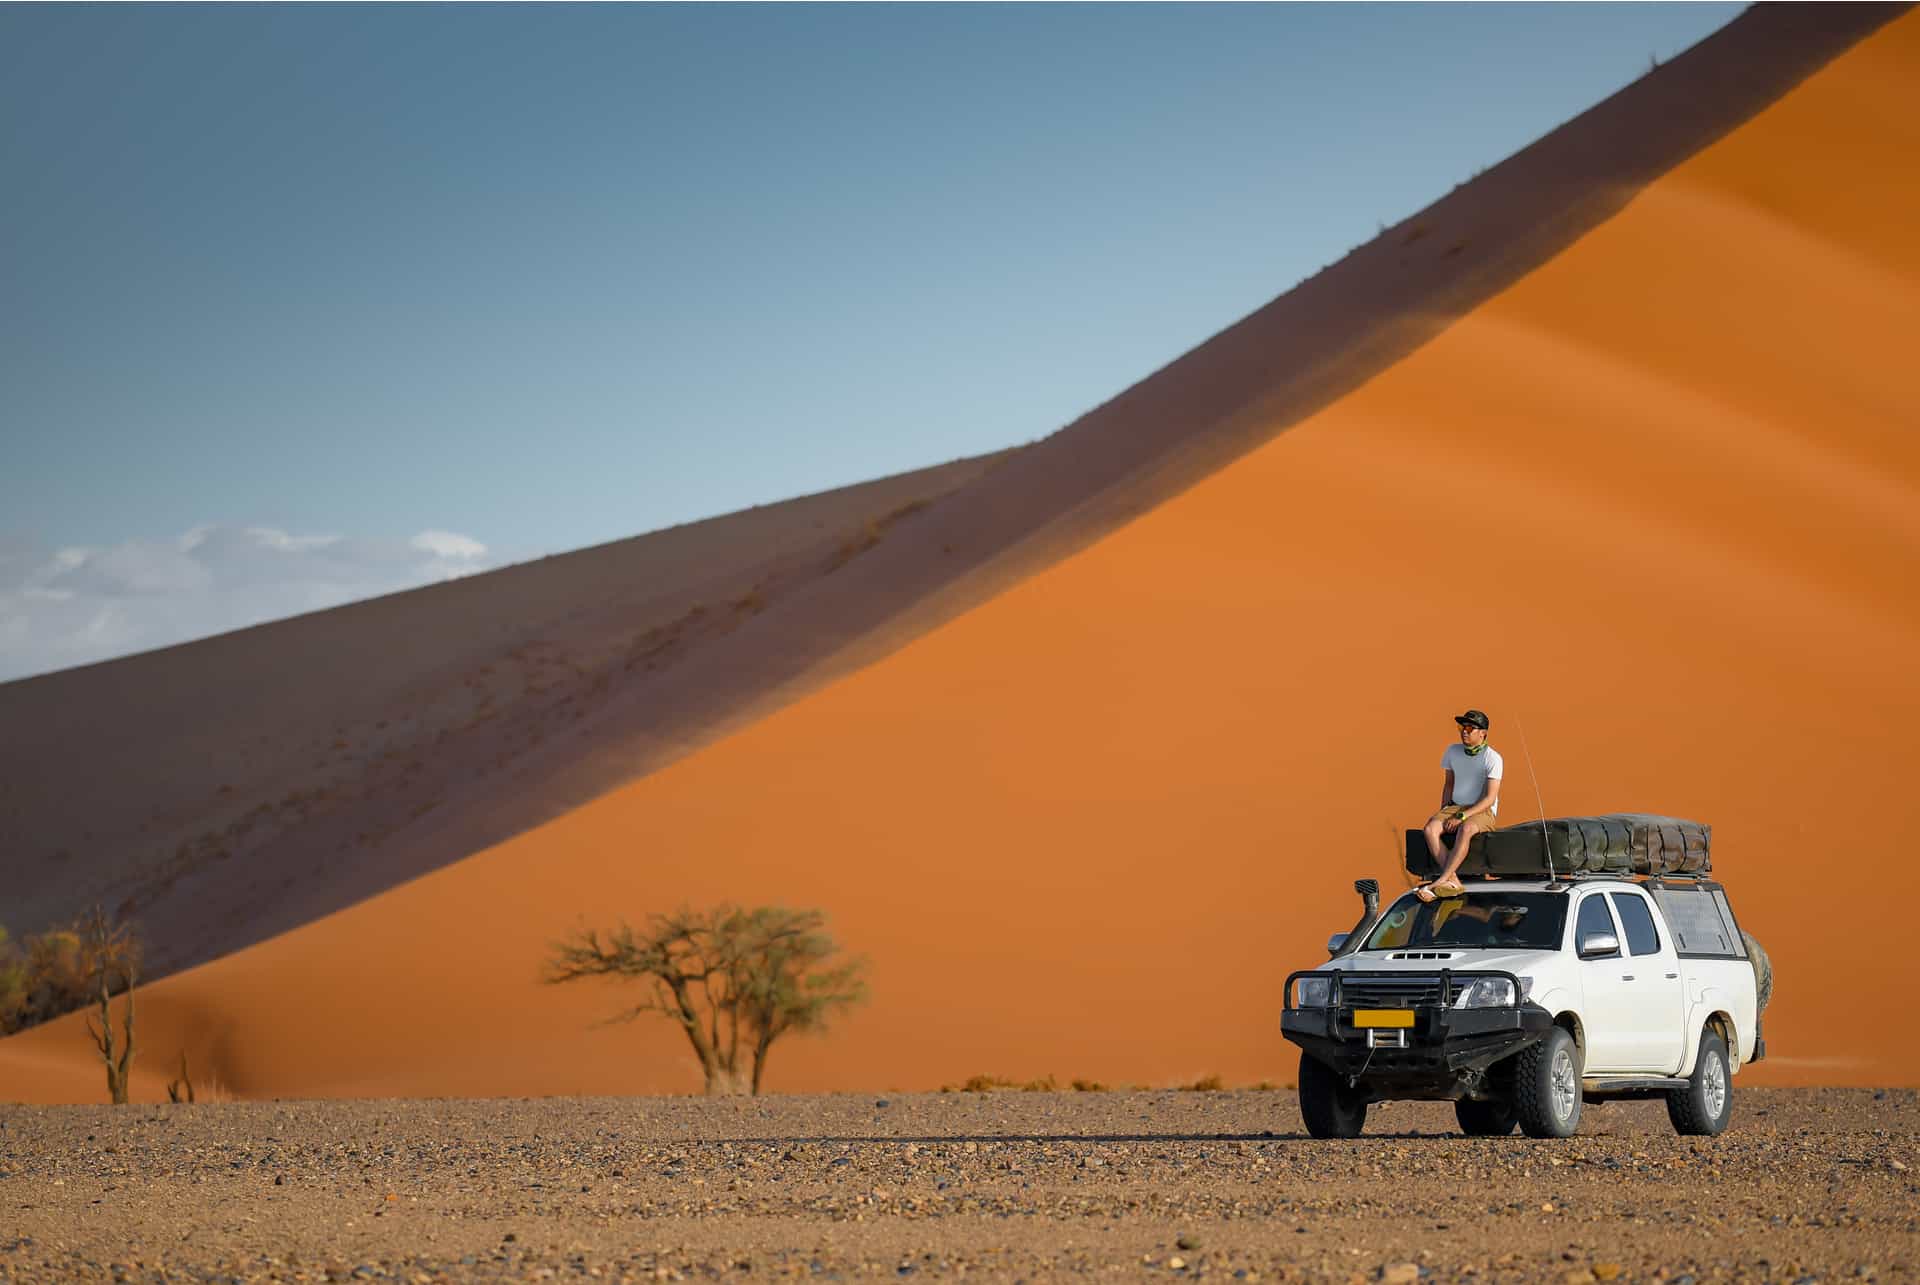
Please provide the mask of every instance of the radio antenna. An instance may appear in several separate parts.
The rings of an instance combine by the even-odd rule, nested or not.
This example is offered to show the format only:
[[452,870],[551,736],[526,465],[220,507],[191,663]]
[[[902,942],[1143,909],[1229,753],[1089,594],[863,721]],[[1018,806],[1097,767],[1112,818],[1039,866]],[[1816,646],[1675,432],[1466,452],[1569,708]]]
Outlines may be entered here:
[[1520,733],[1529,772],[1535,790],[1542,834],[1543,852],[1549,874],[1550,882],[1556,878],[1552,860],[1544,806],[1537,774],[1532,761],[1522,720],[1516,712],[1515,718],[1516,726]]

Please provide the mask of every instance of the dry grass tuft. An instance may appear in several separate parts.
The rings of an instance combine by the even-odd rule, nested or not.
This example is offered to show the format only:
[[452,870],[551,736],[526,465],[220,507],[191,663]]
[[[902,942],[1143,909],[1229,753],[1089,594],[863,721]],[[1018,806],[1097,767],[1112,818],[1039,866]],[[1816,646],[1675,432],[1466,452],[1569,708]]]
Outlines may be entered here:
[[829,561],[827,572],[835,571],[879,543],[889,528],[899,521],[928,507],[929,501],[925,499],[914,499],[878,517],[866,520],[860,530],[843,542]]
[[[1063,1087],[1057,1078],[1051,1074],[1024,1081],[978,1073],[957,1085],[942,1085],[938,1092],[986,1093],[1000,1091],[1027,1092],[1061,1092]],[[1064,1090],[1084,1093],[1113,1091],[1112,1087],[1100,1081],[1083,1077],[1076,1077],[1067,1082]]]
[[882,537],[882,530],[874,520],[867,520],[861,530],[842,544],[830,560],[828,568],[830,572],[838,569],[856,557],[877,545]]

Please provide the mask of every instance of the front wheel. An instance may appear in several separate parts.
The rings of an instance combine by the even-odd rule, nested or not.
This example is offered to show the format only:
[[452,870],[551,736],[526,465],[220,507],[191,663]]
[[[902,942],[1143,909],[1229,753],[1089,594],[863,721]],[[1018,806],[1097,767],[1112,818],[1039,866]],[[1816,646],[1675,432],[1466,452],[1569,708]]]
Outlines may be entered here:
[[1578,1130],[1582,1104],[1580,1051],[1568,1031],[1556,1025],[1542,1039],[1514,1055],[1514,1109],[1523,1132],[1534,1138],[1567,1138]]
[[1730,1119],[1732,1102],[1731,1079],[1725,1042],[1717,1032],[1710,1030],[1703,1031],[1695,1066],[1686,1088],[1673,1090],[1667,1096],[1668,1113],[1677,1133],[1687,1136],[1712,1136],[1722,1133]]
[[1299,1077],[1299,1099],[1300,1107],[1309,1135],[1319,1139],[1355,1138],[1362,1132],[1367,1112],[1367,1102],[1364,1096],[1345,1082],[1345,1078],[1309,1054],[1302,1053]]
[[1518,1119],[1513,1103],[1507,1100],[1479,1101],[1460,1099],[1455,1102],[1456,1117],[1463,1134],[1476,1137],[1502,1137],[1512,1134]]

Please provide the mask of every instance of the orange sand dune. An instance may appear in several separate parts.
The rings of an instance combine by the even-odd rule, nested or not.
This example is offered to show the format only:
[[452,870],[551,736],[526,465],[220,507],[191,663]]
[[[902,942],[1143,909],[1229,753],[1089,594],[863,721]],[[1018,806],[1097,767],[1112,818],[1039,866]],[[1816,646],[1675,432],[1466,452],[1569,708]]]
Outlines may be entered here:
[[787,502],[480,576],[0,688],[0,851],[9,855],[7,926],[29,932],[98,900],[140,919],[156,977],[221,956],[379,893],[567,813],[868,664],[1100,538],[1352,392],[1612,216],[1649,183],[1747,119],[1901,11],[1887,6],[1760,7],[1032,447]]
[[[1887,1017],[1884,998],[1914,989],[1920,969],[1865,903],[1894,887],[1920,697],[1910,661],[1920,643],[1920,391],[1909,369],[1920,304],[1920,16],[1902,16],[1643,191],[1611,220],[1346,396],[1095,543],[860,670],[661,770],[474,856],[340,913],[150,987],[141,1020],[156,1061],[187,1045],[234,1090],[256,1096],[688,1091],[698,1082],[665,1026],[591,1027],[618,995],[535,986],[543,946],[572,925],[724,898],[819,905],[874,968],[874,1000],[831,1038],[777,1048],[771,1088],[925,1087],[980,1071],[1162,1083],[1211,1071],[1240,1081],[1289,1077],[1294,1059],[1274,1028],[1280,979],[1353,915],[1350,877],[1392,878],[1397,831],[1431,806],[1452,712],[1486,707],[1510,766],[1505,816],[1633,808],[1703,817],[1717,826],[1718,868],[1778,967],[1765,1080],[1914,1083],[1918,1037]],[[63,1021],[0,1045],[7,1097],[93,1096],[77,1026]]]

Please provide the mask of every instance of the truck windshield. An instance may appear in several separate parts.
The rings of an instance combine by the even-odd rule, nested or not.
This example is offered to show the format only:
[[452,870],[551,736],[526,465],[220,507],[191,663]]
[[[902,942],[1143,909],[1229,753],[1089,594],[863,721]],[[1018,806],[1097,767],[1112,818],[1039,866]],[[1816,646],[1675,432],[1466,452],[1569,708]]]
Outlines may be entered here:
[[1437,948],[1557,950],[1561,943],[1567,900],[1563,894],[1535,892],[1503,892],[1490,890],[1472,890],[1461,896],[1424,903],[1409,894],[1396,901],[1376,925],[1361,948],[1366,951]]

